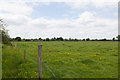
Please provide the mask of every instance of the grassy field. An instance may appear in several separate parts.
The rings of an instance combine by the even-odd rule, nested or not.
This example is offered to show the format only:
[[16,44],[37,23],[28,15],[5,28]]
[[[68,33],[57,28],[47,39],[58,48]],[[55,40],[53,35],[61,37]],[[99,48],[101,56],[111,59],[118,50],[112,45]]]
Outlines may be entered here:
[[[36,78],[40,77],[38,75],[38,44],[42,44],[42,57],[43,65],[42,77],[45,78],[54,78],[53,74],[47,69],[46,65],[48,66],[58,79],[59,78],[117,78],[118,76],[118,42],[110,41],[86,41],[77,41],[79,42],[69,41],[47,41],[45,42],[18,42],[16,43],[20,45],[20,48],[16,48],[13,46],[7,46],[3,45],[2,54],[2,67],[3,73],[2,71],[3,78]],[[26,50],[26,58],[24,61],[24,50]]]

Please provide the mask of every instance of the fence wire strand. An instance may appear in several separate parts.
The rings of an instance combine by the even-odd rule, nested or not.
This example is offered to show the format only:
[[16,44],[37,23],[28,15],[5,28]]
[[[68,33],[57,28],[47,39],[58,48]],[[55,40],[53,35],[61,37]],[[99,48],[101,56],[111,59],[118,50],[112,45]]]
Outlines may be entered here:
[[[47,72],[50,71],[48,72],[52,72],[50,73],[55,77],[53,78],[57,78],[53,72],[48,66],[45,62],[42,62],[48,70]],[[20,45],[19,45],[14,48],[20,48]],[[33,58],[29,55],[27,55],[28,58]],[[13,45],[16,45],[14,42]]]
[[47,65],[47,64],[43,62],[43,63],[47,69],[51,72],[55,79],[56,78],[57,78],[53,72]]

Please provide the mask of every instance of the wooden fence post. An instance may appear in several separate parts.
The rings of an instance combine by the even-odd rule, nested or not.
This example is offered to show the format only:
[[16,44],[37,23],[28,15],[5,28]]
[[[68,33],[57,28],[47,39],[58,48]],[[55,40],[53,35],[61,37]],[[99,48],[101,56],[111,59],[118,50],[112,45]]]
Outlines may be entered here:
[[18,53],[20,53],[20,45],[18,43]]
[[15,47],[16,49],[17,45],[15,42]]
[[38,45],[38,55],[39,67],[39,78],[42,78],[42,45]]
[[26,57],[26,50],[24,50],[24,60]]
[[13,42],[13,47],[15,44],[13,40]]

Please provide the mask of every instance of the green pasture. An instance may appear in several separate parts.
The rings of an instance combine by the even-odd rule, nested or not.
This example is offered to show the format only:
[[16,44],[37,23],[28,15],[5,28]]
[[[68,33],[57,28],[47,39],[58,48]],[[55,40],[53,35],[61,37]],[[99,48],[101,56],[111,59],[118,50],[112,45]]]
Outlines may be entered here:
[[[72,41],[43,41],[39,42],[15,42],[14,44],[20,45],[20,48],[15,48],[15,46],[14,45],[10,46],[3,45],[2,52],[2,74],[3,78],[37,78],[39,77],[38,66],[38,44],[42,44],[42,64],[43,62],[42,69],[42,77],[45,78],[54,78],[53,74],[57,77],[55,78],[117,78],[118,76],[118,42],[116,41]],[[26,50],[26,58],[24,61],[24,50]],[[52,72],[52,73],[50,72],[46,66],[47,65]]]

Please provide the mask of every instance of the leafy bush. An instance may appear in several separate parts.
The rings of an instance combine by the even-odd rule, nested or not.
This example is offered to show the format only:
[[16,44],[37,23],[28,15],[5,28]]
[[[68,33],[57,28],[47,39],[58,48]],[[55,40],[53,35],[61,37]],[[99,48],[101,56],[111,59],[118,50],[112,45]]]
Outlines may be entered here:
[[5,44],[10,44],[10,38],[8,34],[8,30],[5,29],[6,25],[2,20],[1,18],[0,21],[0,38],[2,38],[2,43]]

